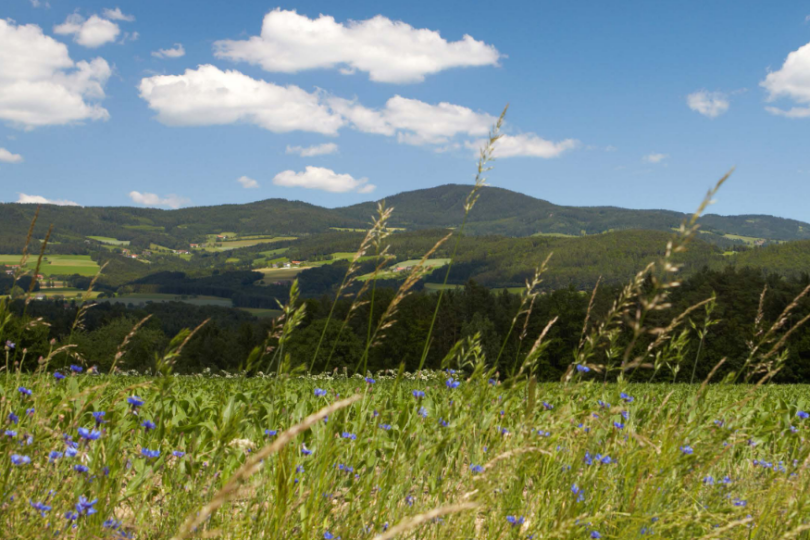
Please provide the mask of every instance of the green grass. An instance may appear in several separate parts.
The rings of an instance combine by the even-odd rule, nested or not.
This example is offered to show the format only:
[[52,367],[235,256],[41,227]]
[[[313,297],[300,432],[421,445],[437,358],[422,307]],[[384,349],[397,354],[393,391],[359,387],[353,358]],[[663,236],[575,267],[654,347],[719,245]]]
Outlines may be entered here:
[[276,309],[252,308],[237,308],[243,311],[250,313],[259,318],[275,318],[281,315],[283,311]]
[[114,245],[119,246],[127,246],[131,243],[128,241],[122,241],[115,238],[99,236],[87,236],[87,238],[106,244]]
[[[409,274],[410,268],[419,264],[420,260],[416,259],[413,259],[393,264],[389,267],[391,270],[381,272],[378,276],[378,279],[394,279],[405,278]],[[447,258],[438,258],[434,259],[427,259],[425,262],[425,268],[432,270],[447,265],[451,260]],[[373,274],[367,274],[358,278],[360,280],[368,280]],[[405,268],[405,270],[398,272],[392,270],[395,268]]]
[[[40,267],[40,273],[45,276],[58,275],[70,275],[77,274],[85,276],[93,276],[98,272],[99,267],[95,261],[91,260],[89,256],[83,255],[48,255],[43,258],[42,264]],[[5,265],[18,265],[21,258],[19,255],[0,255],[0,266]],[[36,267],[37,260],[36,256],[32,256],[26,265],[26,269],[33,271]]]
[[746,244],[750,246],[756,245],[759,242],[763,242],[767,241],[773,243],[781,243],[780,241],[770,240],[763,238],[754,237],[737,235],[733,234],[724,234],[723,237],[734,240],[741,240]]
[[183,296],[170,294],[154,293],[134,293],[110,298],[103,298],[98,300],[101,302],[118,303],[125,304],[142,305],[151,302],[157,303],[161,302],[178,301],[194,305],[211,305],[223,307],[232,307],[232,300],[225,298],[207,296]]
[[[247,237],[247,239],[225,240],[209,240],[209,246],[203,249],[207,251],[225,251],[254,246],[258,245],[275,243],[283,241],[296,240],[298,237]],[[212,245],[216,241],[216,246]]]

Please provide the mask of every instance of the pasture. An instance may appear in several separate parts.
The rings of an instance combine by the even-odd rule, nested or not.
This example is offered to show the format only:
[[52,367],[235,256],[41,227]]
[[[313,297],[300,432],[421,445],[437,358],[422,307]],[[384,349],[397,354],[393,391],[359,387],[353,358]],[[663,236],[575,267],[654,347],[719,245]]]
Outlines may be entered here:
[[115,238],[100,236],[87,236],[87,238],[97,241],[103,244],[107,244],[117,246],[127,246],[131,243],[129,241],[125,241],[119,240]]
[[[40,273],[45,276],[58,275],[69,275],[78,274],[84,276],[93,276],[98,272],[99,268],[98,264],[86,255],[46,255],[43,259],[40,269]],[[6,265],[10,266],[19,264],[21,259],[21,255],[0,255],[0,265]],[[26,269],[32,270],[36,269],[37,255],[33,255],[27,260]]]
[[61,530],[68,538],[191,538],[250,539],[393,538],[453,539],[556,539],[701,538],[750,539],[807,538],[807,506],[810,501],[809,387],[714,386],[702,392],[698,386],[602,384],[594,373],[579,373],[570,384],[498,383],[485,371],[407,375],[397,379],[389,372],[363,377],[242,378],[98,376],[64,370],[62,381],[50,373],[2,376],[2,415],[10,420],[0,446],[5,472],[0,482],[5,501],[0,523],[5,538],[46,538]]
[[177,301],[195,305],[211,305],[223,307],[232,307],[232,302],[230,299],[210,296],[186,296],[158,293],[134,293],[110,298],[110,297],[98,299],[101,302],[107,302],[117,304],[124,304],[143,305],[151,302],[155,303]]

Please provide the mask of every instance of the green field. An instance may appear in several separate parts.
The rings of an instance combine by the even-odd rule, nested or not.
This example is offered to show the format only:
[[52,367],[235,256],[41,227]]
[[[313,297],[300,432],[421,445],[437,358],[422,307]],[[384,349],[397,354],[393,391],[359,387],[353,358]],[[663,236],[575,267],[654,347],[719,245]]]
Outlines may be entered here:
[[276,309],[252,308],[237,308],[247,312],[259,318],[275,318],[281,315],[283,311]]
[[127,246],[131,243],[128,241],[122,241],[115,238],[99,236],[86,236],[90,239],[95,240],[104,244],[108,244],[118,246]]
[[[411,268],[419,264],[420,260],[416,259],[413,259],[393,264],[389,267],[391,270],[380,272],[378,275],[378,279],[393,279],[404,278],[408,276]],[[450,262],[450,259],[444,258],[438,258],[436,259],[427,259],[425,262],[425,269],[434,270],[446,265]],[[368,280],[373,274],[368,274],[359,277],[360,280]],[[405,270],[397,272],[393,270],[395,268],[404,268]]]
[[125,304],[142,305],[152,302],[156,303],[163,302],[177,301],[195,305],[211,305],[223,307],[232,307],[232,301],[227,298],[223,298],[207,296],[184,296],[168,294],[154,293],[134,293],[110,298],[103,298],[98,300],[101,302],[118,303]]
[[[78,514],[68,538],[114,538],[161,539],[186,537],[230,540],[271,539],[371,538],[398,525],[409,532],[396,538],[443,540],[552,538],[566,540],[655,538],[668,539],[806,539],[810,484],[810,421],[799,414],[810,407],[808,386],[717,386],[700,395],[696,385],[605,385],[588,374],[567,384],[489,383],[490,372],[480,369],[454,374],[452,389],[443,373],[409,375],[397,381],[380,372],[369,385],[362,378],[298,377],[287,379],[71,375],[59,382],[51,375],[1,375],[4,417],[13,412],[19,419],[0,441],[5,473],[2,483],[7,494],[2,516],[3,538],[52,538],[54,522],[70,526],[64,516],[84,500],[92,501],[93,515]],[[95,411],[105,412],[94,438],[82,440],[77,428],[95,429]],[[66,437],[76,440],[76,457],[67,457]],[[45,518],[30,505],[46,501]],[[240,474],[241,482],[224,487]],[[138,408],[127,402],[137,395]],[[30,398],[16,388],[31,389]]]
[[[82,255],[47,255],[43,259],[40,269],[40,273],[45,276],[58,275],[70,275],[77,274],[85,276],[93,276],[98,272],[99,267],[95,261],[91,260],[90,256]],[[21,257],[19,255],[0,255],[0,265],[19,265]],[[31,256],[26,265],[27,269],[32,271],[36,268],[37,256]]]
[[267,285],[279,281],[288,281],[293,279],[301,272],[310,268],[311,267],[292,267],[290,268],[265,268],[255,269],[255,271],[260,272],[264,275],[264,278],[256,284],[263,285]]
[[[208,240],[208,247],[203,249],[207,251],[225,251],[265,244],[269,244],[297,239],[297,237],[288,237],[251,236],[242,238],[223,240]],[[215,241],[217,245],[212,245]]]

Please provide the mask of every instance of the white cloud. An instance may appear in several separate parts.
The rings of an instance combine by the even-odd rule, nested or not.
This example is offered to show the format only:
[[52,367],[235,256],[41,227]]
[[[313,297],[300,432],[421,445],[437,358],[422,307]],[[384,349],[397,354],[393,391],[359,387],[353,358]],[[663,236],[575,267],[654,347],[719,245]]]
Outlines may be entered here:
[[120,8],[116,7],[115,9],[111,9],[107,8],[103,10],[103,15],[106,19],[122,21],[131,22],[135,21],[135,17],[131,15],[127,15],[123,13]]
[[165,49],[160,49],[151,53],[153,57],[162,58],[179,58],[185,55],[185,51],[183,45],[179,43],[176,43],[173,48]]
[[437,31],[415,28],[401,21],[393,21],[380,15],[364,21],[350,21],[346,24],[336,22],[332,16],[321,15],[315,20],[291,11],[276,9],[265,15],[260,36],[254,36],[246,40],[222,40],[214,43],[216,57],[260,65],[265,71],[290,73],[319,68],[339,68],[341,73],[350,74],[359,71],[367,72],[372,81],[395,83],[423,82],[425,76],[456,67],[497,65],[500,54],[495,47],[466,35],[459,41],[447,42]]
[[670,156],[666,154],[658,153],[652,153],[642,157],[642,161],[649,163],[655,164],[659,163],[663,161]]
[[[581,143],[574,139],[567,139],[557,142],[546,140],[533,133],[513,135],[504,135],[495,143],[494,154],[495,158],[526,157],[537,157],[546,159],[555,158],[567,151],[577,148]],[[480,148],[485,144],[485,140],[464,143],[467,147],[476,150],[476,155]]]
[[59,199],[55,200],[48,199],[44,197],[36,195],[29,195],[22,193],[18,193],[18,198],[17,203],[24,204],[48,204],[60,206],[82,206],[77,203],[72,201]]
[[332,112],[321,102],[317,93],[309,93],[296,86],[283,87],[260,80],[253,79],[237,71],[222,71],[212,65],[204,65],[195,70],[187,69],[183,75],[160,75],[142,79],[139,87],[141,96],[158,115],[158,120],[166,125],[180,126],[222,125],[236,123],[250,123],[274,132],[286,132],[298,130],[335,135],[344,122],[340,116]]
[[429,144],[445,144],[451,138],[459,134],[471,136],[481,136],[486,134],[497,118],[485,113],[479,113],[465,107],[444,102],[433,105],[414,99],[409,99],[396,95],[388,100],[384,108],[378,110],[366,108],[356,102],[340,98],[329,98],[328,102],[334,111],[342,115],[357,129],[364,132],[392,136],[396,135],[400,142],[416,145]]
[[75,13],[68,16],[66,20],[63,24],[54,26],[54,33],[61,35],[73,35],[76,43],[88,48],[97,48],[107,43],[114,42],[120,33],[120,28],[116,23],[102,18],[97,15],[93,15],[88,19],[85,20],[81,15]]
[[109,116],[108,112],[94,101],[104,98],[104,87],[111,74],[111,69],[103,58],[74,63],[69,56],[67,46],[44,34],[39,26],[33,25],[16,25],[12,22],[0,19],[0,118],[26,128],[48,125],[59,125],[89,120],[106,120]]
[[9,163],[19,163],[23,162],[23,157],[18,154],[14,154],[6,149],[1,147],[0,148],[0,162]]
[[297,173],[291,170],[284,171],[274,176],[273,183],[278,186],[291,187],[302,187],[308,189],[317,189],[335,193],[341,193],[353,191],[361,193],[371,193],[377,186],[368,183],[367,178],[355,179],[350,174],[339,174],[329,169],[319,167],[307,166],[305,171]]
[[286,146],[286,154],[297,154],[303,157],[311,157],[336,153],[338,150],[338,145],[334,143],[326,143],[307,147],[295,146]]
[[780,98],[787,98],[793,100],[799,106],[786,110],[774,107],[765,107],[772,114],[793,118],[801,118],[810,117],[810,42],[795,51],[789,53],[782,67],[777,71],[769,73],[760,84],[768,93],[768,101],[774,101]]
[[162,197],[153,193],[143,193],[136,191],[131,191],[128,195],[133,202],[146,206],[165,206],[173,209],[177,209],[181,206],[186,205],[190,203],[189,199],[172,194]]
[[729,109],[730,103],[727,95],[721,92],[709,92],[705,90],[701,90],[687,95],[687,103],[690,109],[710,118],[715,118],[725,113]]
[[255,180],[247,176],[242,176],[236,180],[241,184],[243,188],[247,189],[251,189],[260,188],[259,183]]

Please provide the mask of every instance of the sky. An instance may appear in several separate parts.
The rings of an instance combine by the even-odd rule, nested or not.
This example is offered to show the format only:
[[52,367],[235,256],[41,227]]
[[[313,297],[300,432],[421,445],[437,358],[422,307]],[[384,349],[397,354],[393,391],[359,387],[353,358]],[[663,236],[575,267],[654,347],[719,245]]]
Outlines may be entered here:
[[737,168],[710,211],[721,214],[768,214],[810,221],[810,2],[688,1],[673,2],[515,1],[503,5],[477,1],[339,2],[309,1],[293,2],[186,0],[4,0],[0,6],[0,201],[115,206],[188,207],[284,198],[333,207],[380,199],[403,191],[473,181],[478,146],[505,105],[510,104],[489,183],[563,205],[693,210],[713,183],[733,166]]

